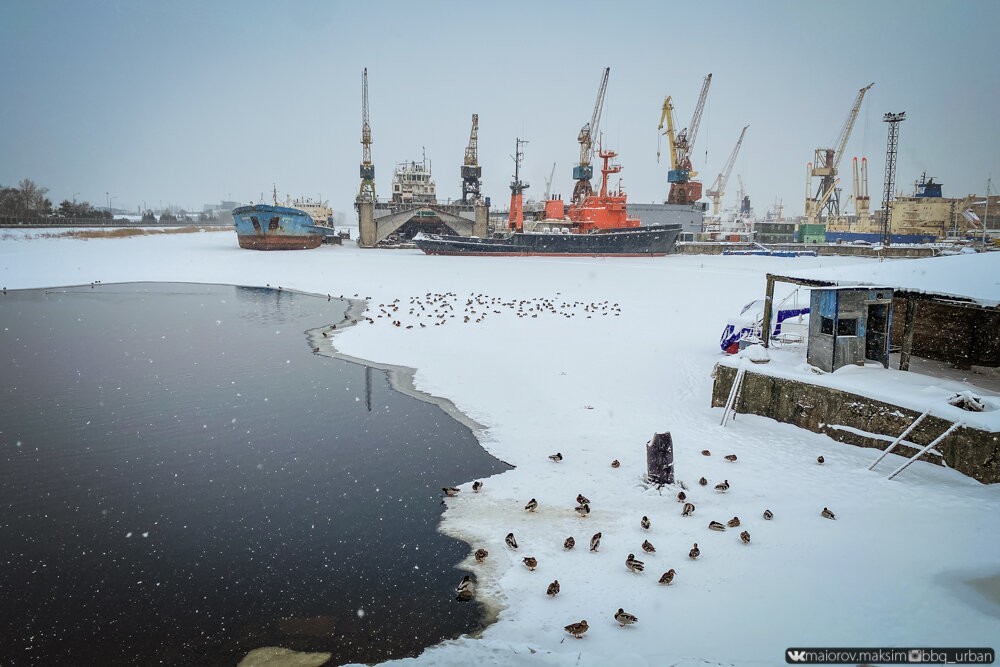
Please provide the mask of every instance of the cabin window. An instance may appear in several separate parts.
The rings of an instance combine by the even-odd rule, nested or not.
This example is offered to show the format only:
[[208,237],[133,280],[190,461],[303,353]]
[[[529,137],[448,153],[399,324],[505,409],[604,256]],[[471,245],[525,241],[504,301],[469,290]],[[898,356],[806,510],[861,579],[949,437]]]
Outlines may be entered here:
[[833,322],[832,318],[822,317],[820,319],[820,334],[833,335],[834,329]]
[[857,336],[857,319],[839,319],[837,326],[837,336]]
[[280,217],[276,216],[270,218],[268,227],[269,231],[277,231],[279,228]]
[[251,222],[256,232],[261,232],[262,230],[260,223],[256,216],[251,216]]

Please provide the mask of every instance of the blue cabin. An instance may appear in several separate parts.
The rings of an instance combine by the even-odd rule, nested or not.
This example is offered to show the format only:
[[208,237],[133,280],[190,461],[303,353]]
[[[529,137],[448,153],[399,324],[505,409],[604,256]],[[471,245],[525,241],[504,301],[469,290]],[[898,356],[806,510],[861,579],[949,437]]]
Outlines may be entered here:
[[864,365],[866,360],[876,361],[888,369],[892,310],[893,288],[863,287],[815,287],[811,290],[809,332],[807,351],[807,363],[827,372],[832,372],[846,365]]

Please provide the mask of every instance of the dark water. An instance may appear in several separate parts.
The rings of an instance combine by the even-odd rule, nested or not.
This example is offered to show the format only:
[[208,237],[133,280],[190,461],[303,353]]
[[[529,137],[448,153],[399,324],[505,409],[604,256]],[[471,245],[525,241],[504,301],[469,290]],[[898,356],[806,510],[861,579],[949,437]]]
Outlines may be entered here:
[[333,662],[373,661],[416,654],[424,647],[478,628],[483,609],[452,601],[454,587],[463,573],[453,568],[469,548],[436,532],[442,509],[439,488],[506,469],[480,448],[469,430],[433,406],[390,390],[385,372],[370,371],[370,410],[363,367],[313,354],[305,330],[341,320],[346,304],[310,296],[264,289],[178,284],[133,284],[7,293],[0,305],[0,664],[161,664],[234,665],[248,650],[265,645],[334,652]]

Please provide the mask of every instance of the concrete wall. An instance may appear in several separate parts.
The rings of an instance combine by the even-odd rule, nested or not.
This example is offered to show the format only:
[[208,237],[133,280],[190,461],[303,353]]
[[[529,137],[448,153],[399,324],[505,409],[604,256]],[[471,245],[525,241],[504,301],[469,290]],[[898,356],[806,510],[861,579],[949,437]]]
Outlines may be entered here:
[[[937,250],[930,246],[891,246],[887,248],[877,249],[871,246],[866,246],[843,244],[777,244],[768,246],[776,250],[806,250],[815,251],[822,256],[831,255],[876,257],[880,256],[889,257],[930,257],[937,255]],[[721,254],[725,250],[751,250],[758,249],[750,244],[709,242],[701,243],[694,242],[678,244],[678,252],[684,254]]]
[[[735,407],[736,412],[764,416],[818,433],[823,433],[840,442],[884,450],[891,441],[866,436],[833,427],[839,425],[894,439],[920,415],[915,411],[843,391],[748,371],[745,377],[740,398]],[[1000,433],[964,428],[955,431],[937,446],[948,466],[983,483],[1000,483]],[[714,371],[712,407],[725,407],[736,371],[733,367],[717,364]],[[951,422],[928,416],[906,439],[920,446],[928,444],[949,426]],[[900,443],[893,452],[908,457],[919,451]],[[884,461],[876,471],[886,475],[895,468]],[[921,459],[940,465],[940,458],[927,454]],[[872,451],[872,462],[878,456]]]

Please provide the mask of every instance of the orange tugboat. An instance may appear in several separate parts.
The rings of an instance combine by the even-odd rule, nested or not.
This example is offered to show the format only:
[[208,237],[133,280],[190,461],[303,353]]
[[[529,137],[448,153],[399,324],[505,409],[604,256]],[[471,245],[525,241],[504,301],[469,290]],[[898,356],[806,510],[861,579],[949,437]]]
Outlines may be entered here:
[[613,256],[662,256],[673,250],[681,228],[679,224],[641,226],[640,221],[627,215],[625,194],[622,190],[608,191],[608,176],[621,172],[621,165],[609,163],[618,154],[613,151],[600,150],[599,155],[603,160],[601,188],[598,193],[586,192],[567,207],[560,197],[545,201],[545,220],[534,223],[536,231],[524,231],[523,191],[530,186],[519,179],[519,168],[523,154],[520,149],[522,141],[518,139],[515,157],[515,174],[511,186],[511,199],[507,234],[494,238],[465,237],[450,235],[420,234],[413,238],[417,246],[427,254],[474,255],[570,255]]

